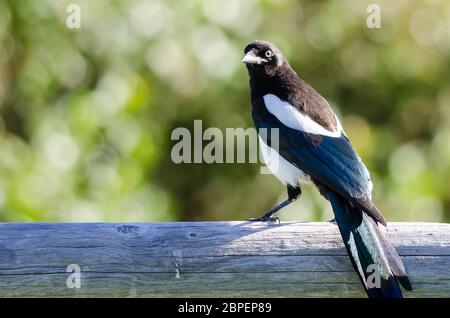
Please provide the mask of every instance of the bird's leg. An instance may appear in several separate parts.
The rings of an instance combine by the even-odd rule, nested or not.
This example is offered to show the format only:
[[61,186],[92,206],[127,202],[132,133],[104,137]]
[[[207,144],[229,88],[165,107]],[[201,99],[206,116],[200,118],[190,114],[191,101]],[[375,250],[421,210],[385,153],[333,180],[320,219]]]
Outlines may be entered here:
[[255,218],[250,218],[249,221],[276,221],[280,222],[278,217],[272,217],[272,215],[293,202],[297,200],[297,199],[301,194],[301,190],[300,186],[294,187],[288,186],[287,185],[288,198],[275,207],[271,209],[263,215],[259,217]]

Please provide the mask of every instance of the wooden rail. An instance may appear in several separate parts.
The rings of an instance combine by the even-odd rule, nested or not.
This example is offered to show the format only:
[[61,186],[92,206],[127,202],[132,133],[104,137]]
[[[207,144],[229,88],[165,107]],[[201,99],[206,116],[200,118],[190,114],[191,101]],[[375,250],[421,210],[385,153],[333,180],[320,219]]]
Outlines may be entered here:
[[[285,222],[278,224],[239,222],[200,222],[180,223],[140,223],[128,224],[104,223],[0,223],[0,297],[167,297],[365,297],[358,279],[351,266],[336,226],[330,223]],[[402,257],[415,291],[403,293],[407,297],[450,297],[450,224],[426,223],[389,223],[388,236]]]

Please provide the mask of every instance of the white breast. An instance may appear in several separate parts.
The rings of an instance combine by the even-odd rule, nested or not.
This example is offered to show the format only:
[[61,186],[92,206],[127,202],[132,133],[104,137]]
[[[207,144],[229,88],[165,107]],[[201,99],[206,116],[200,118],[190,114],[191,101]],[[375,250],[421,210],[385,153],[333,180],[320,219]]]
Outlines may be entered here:
[[259,137],[261,153],[264,160],[268,168],[282,183],[293,186],[297,186],[301,182],[310,182],[310,176],[306,174],[301,170],[290,163],[278,154],[278,152],[269,147],[263,140],[261,137]]
[[337,117],[336,116],[337,126],[336,131],[331,131],[323,127],[308,116],[303,114],[293,106],[287,102],[282,100],[274,94],[266,94],[263,98],[267,110],[271,113],[286,126],[290,128],[309,133],[337,138],[341,136],[342,132],[341,126]]

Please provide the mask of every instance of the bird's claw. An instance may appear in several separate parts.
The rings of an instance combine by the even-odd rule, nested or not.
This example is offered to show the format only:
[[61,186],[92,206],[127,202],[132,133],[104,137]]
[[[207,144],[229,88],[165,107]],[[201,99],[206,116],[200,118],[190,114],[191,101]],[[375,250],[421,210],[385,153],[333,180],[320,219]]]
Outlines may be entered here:
[[253,218],[249,218],[248,221],[253,222],[267,222],[280,224],[280,218],[278,217],[260,216],[262,217]]

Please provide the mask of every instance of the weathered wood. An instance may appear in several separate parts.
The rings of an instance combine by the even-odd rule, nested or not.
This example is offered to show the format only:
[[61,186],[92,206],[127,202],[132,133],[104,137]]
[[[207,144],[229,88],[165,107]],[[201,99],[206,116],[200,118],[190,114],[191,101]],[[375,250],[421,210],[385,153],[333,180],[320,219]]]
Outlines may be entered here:
[[[0,223],[0,297],[43,297],[106,297],[197,297],[316,297],[365,297],[360,283],[351,266],[336,226],[330,223],[285,222],[278,224],[239,222],[203,222],[181,223],[141,223],[131,224],[95,223]],[[414,291],[404,293],[406,297],[450,297],[450,224],[420,223],[389,223],[388,237],[402,257],[413,285]],[[68,275],[66,269],[69,264],[78,264],[81,269],[81,288],[67,288],[66,281]]]

